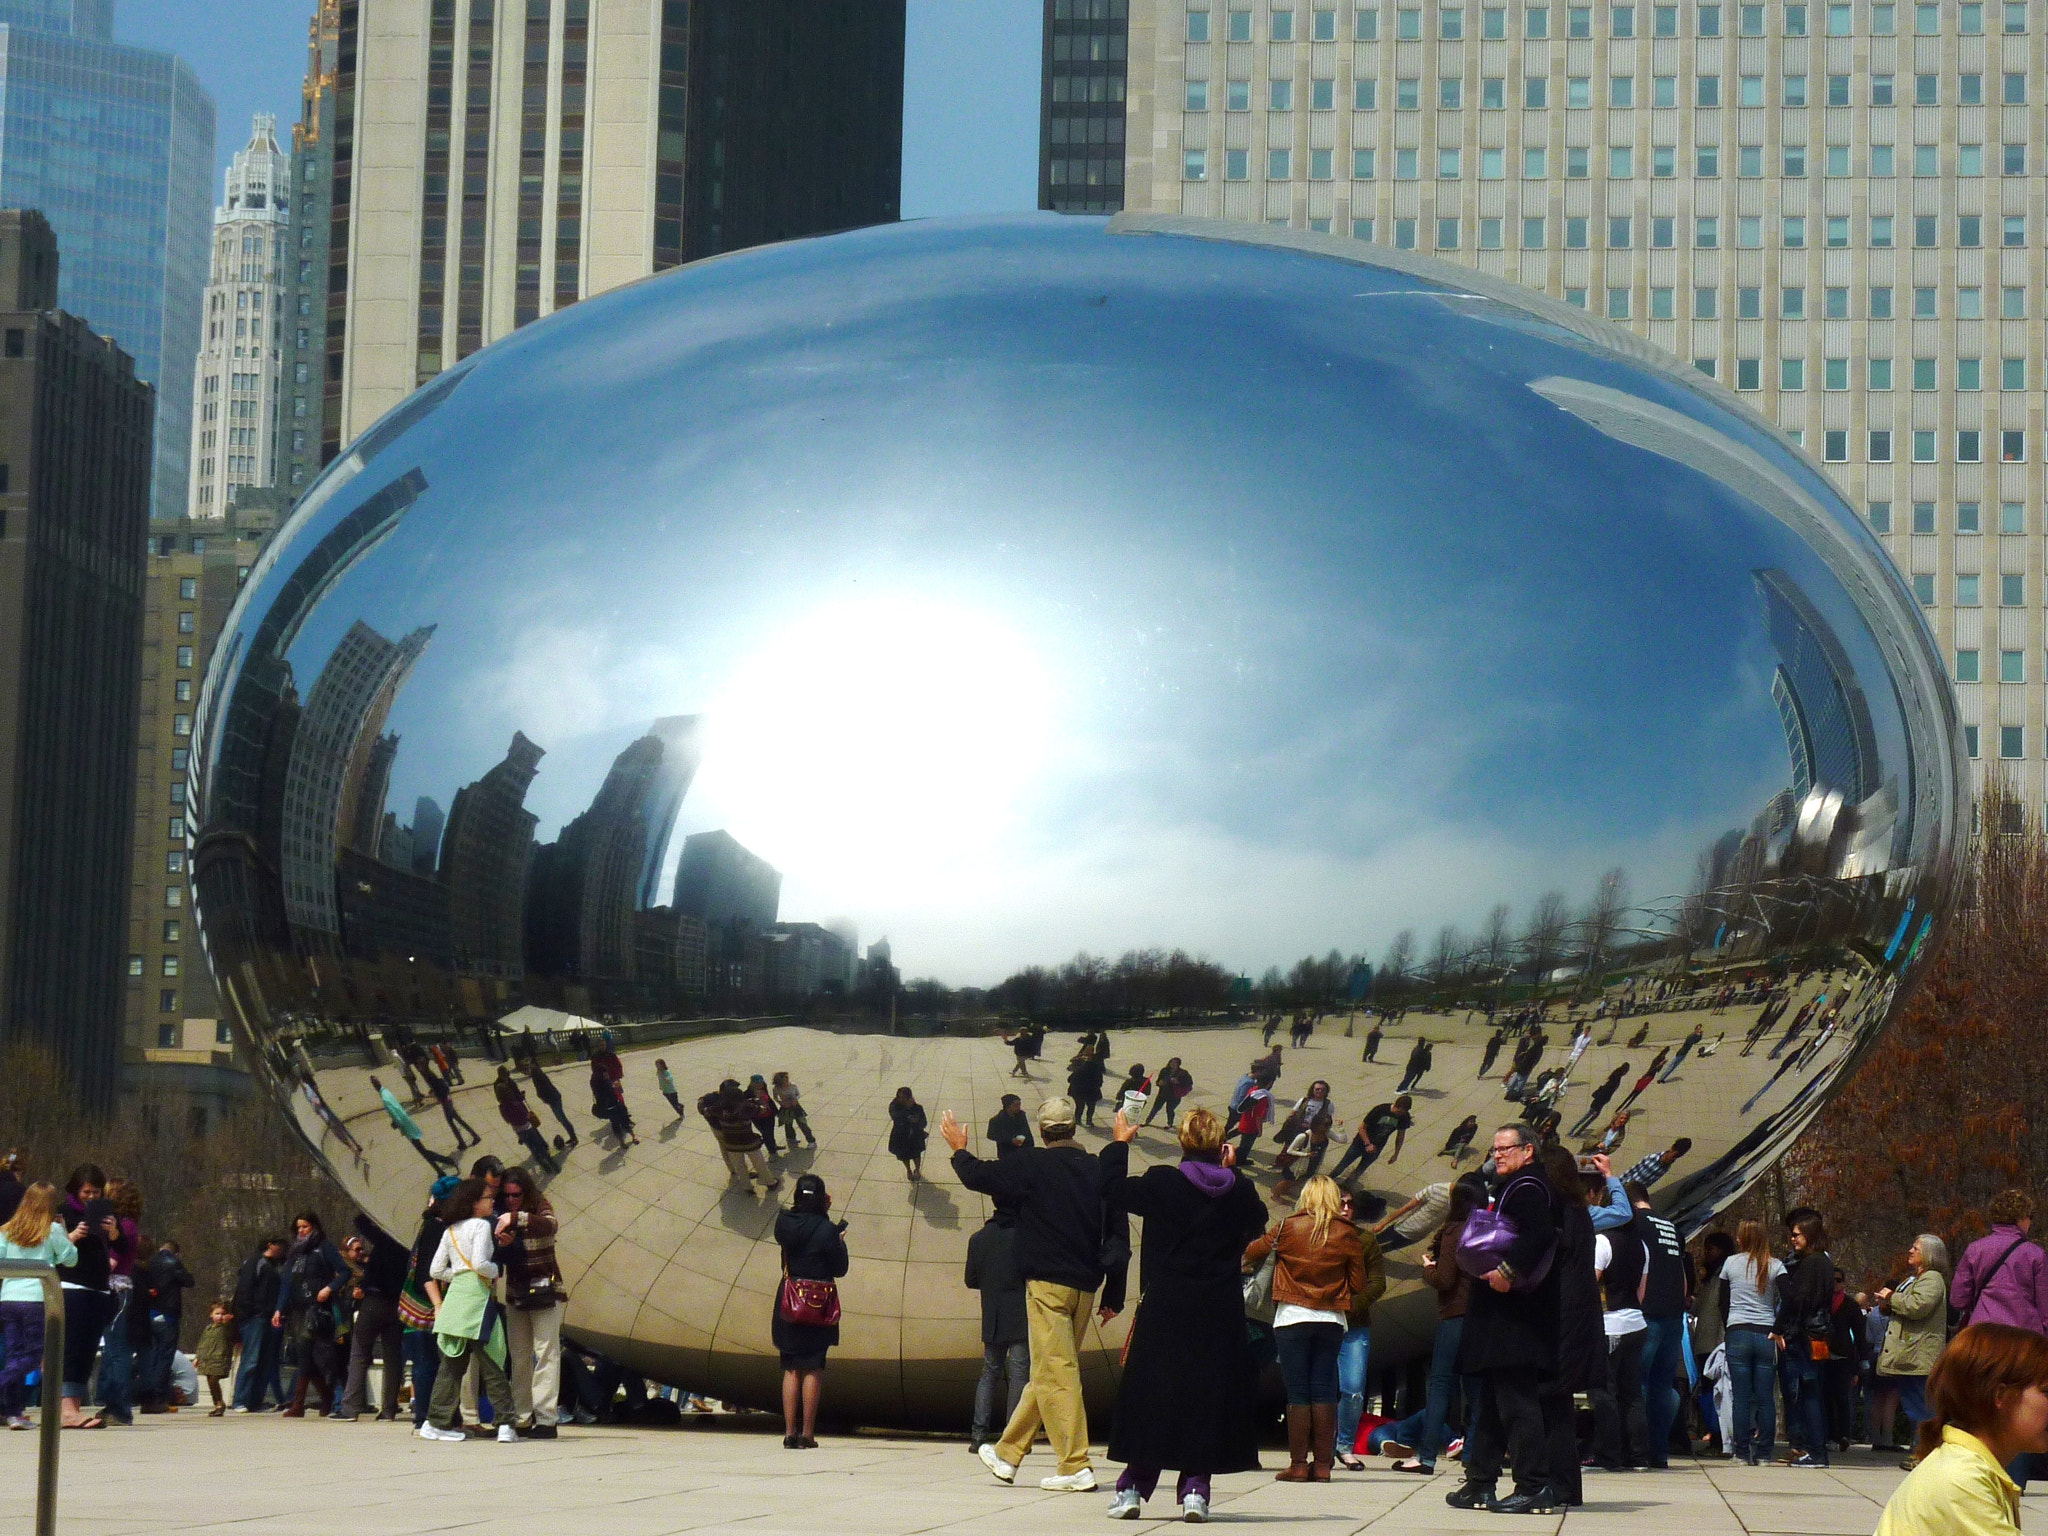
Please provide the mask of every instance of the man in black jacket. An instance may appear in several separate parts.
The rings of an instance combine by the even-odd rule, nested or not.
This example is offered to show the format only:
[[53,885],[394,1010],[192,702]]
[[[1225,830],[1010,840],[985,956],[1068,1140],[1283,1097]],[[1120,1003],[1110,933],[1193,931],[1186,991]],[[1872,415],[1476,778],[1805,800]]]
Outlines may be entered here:
[[147,1323],[147,1349],[141,1358],[138,1405],[143,1413],[163,1413],[171,1408],[173,1359],[182,1321],[182,1291],[194,1285],[193,1278],[181,1261],[178,1243],[168,1240],[137,1272],[130,1301],[131,1317]]
[[984,1360],[976,1391],[969,1447],[977,1451],[994,1437],[998,1391],[1008,1388],[1003,1423],[1014,1415],[1030,1369],[1025,1283],[1016,1261],[1016,1211],[1006,1202],[997,1202],[989,1219],[969,1241],[964,1277],[967,1287],[980,1293]]
[[234,1412],[263,1412],[266,1388],[274,1395],[281,1408],[285,1400],[280,1374],[282,1324],[273,1321],[281,1299],[285,1245],[283,1238],[269,1237],[239,1271],[234,1301],[234,1315],[243,1351],[234,1390]]
[[337,1417],[353,1421],[363,1413],[372,1352],[381,1346],[383,1360],[378,1419],[395,1420],[403,1375],[403,1330],[397,1305],[409,1268],[409,1252],[383,1233],[367,1216],[358,1214],[353,1227],[368,1249],[361,1273],[349,1282],[355,1309],[345,1389]]
[[[1548,1513],[1552,1508],[1545,1429],[1538,1393],[1538,1380],[1558,1370],[1559,1276],[1552,1262],[1563,1211],[1536,1158],[1535,1136],[1528,1126],[1515,1122],[1498,1128],[1492,1142],[1494,1205],[1515,1233],[1496,1268],[1472,1283],[1458,1363],[1461,1373],[1478,1378],[1478,1392],[1466,1446],[1466,1482],[1446,1498],[1456,1509],[1483,1508],[1510,1513]],[[1508,1499],[1496,1500],[1494,1488],[1505,1462],[1511,1464],[1516,1489]],[[1526,1278],[1541,1271],[1543,1276],[1531,1286]]]
[[967,1152],[968,1132],[949,1110],[941,1114],[940,1135],[953,1150],[953,1168],[965,1188],[1014,1204],[1018,1213],[1016,1260],[1025,1284],[1031,1375],[998,1445],[981,1445],[978,1455],[1000,1481],[1011,1484],[1041,1425],[1059,1458],[1059,1473],[1040,1482],[1047,1490],[1085,1492],[1095,1489],[1078,1355],[1095,1291],[1103,1290],[1097,1318],[1106,1323],[1122,1309],[1129,1252],[1127,1219],[1106,1209],[1103,1193],[1107,1181],[1124,1177],[1131,1127],[1119,1111],[1116,1139],[1096,1158],[1074,1144],[1075,1110],[1071,1099],[1056,1096],[1041,1103],[1037,1116],[1042,1146],[988,1163]]
[[1004,1094],[999,1112],[989,1120],[985,1136],[995,1148],[998,1160],[1011,1157],[1029,1149],[1035,1144],[1029,1118],[1021,1108],[1021,1101],[1016,1094]]
[[1642,1379],[1648,1434],[1648,1465],[1660,1469],[1667,1467],[1669,1441],[1681,1398],[1676,1383],[1682,1367],[1686,1318],[1693,1291],[1692,1259],[1673,1223],[1652,1212],[1647,1188],[1639,1182],[1625,1182],[1624,1189],[1635,1213],[1629,1229],[1644,1243],[1648,1258],[1641,1303],[1646,1329],[1642,1361]]

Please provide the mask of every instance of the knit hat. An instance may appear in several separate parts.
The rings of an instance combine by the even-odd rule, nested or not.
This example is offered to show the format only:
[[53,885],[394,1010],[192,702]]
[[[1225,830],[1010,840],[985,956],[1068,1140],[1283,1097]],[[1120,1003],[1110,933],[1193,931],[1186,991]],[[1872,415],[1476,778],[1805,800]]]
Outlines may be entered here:
[[1075,1107],[1072,1099],[1065,1096],[1055,1096],[1042,1101],[1037,1110],[1037,1121],[1041,1131],[1057,1129],[1072,1129],[1076,1121]]

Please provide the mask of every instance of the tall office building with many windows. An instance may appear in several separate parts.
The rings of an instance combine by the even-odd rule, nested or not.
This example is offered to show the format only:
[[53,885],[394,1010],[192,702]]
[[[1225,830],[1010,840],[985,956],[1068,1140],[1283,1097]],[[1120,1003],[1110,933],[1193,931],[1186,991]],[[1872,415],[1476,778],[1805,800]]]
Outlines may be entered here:
[[682,262],[759,243],[896,219],[900,193],[905,0],[339,0],[334,74],[325,367],[327,456],[338,451],[414,388],[511,330],[591,295]]
[[189,488],[191,378],[199,340],[202,290],[207,282],[215,107],[188,64],[169,54],[114,41],[111,0],[0,0],[0,206],[37,209],[47,218],[64,253],[59,303],[132,356],[137,378],[156,387],[152,516],[176,518],[186,510]]
[[2048,652],[2044,621],[2044,313],[2048,313],[2048,181],[2048,0],[1550,4],[1543,0],[1133,0],[1125,208],[1277,223],[1424,252],[1530,285],[1628,326],[1729,386],[1823,461],[1907,575],[1952,659],[1972,755],[2001,762],[2028,802],[2043,805]]
[[1042,59],[1039,207],[1053,211],[1085,213],[1118,212],[1123,206],[1129,12],[1131,0],[1044,0],[1044,39]]
[[278,480],[278,443],[288,286],[291,280],[290,159],[276,141],[274,115],[262,112],[254,117],[250,139],[235,155],[226,176],[223,200],[215,212],[210,274],[202,303],[201,345],[191,387],[192,435],[189,515],[197,520],[221,517],[235,487],[272,487]]

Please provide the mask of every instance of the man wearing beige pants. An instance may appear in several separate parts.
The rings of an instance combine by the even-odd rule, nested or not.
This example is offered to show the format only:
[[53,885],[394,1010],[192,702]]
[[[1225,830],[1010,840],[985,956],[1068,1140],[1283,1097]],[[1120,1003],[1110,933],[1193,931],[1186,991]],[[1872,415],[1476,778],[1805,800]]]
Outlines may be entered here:
[[1095,1489],[1079,1363],[1080,1346],[1097,1290],[1103,1291],[1097,1317],[1106,1323],[1122,1309],[1129,1250],[1127,1217],[1105,1208],[1103,1192],[1107,1180],[1122,1177],[1128,1160],[1127,1134],[1120,1114],[1118,1138],[1095,1157],[1074,1144],[1075,1112],[1071,1099],[1059,1096],[1042,1102],[1037,1115],[1042,1146],[1012,1151],[1010,1156],[985,1162],[967,1151],[968,1133],[951,1111],[942,1113],[939,1133],[953,1150],[953,1168],[965,1188],[1012,1203],[1018,1212],[1016,1263],[1024,1279],[1031,1360],[1030,1378],[1000,1441],[977,1452],[996,1478],[1010,1484],[1042,1425],[1059,1460],[1058,1473],[1040,1481],[1047,1490],[1084,1492]]

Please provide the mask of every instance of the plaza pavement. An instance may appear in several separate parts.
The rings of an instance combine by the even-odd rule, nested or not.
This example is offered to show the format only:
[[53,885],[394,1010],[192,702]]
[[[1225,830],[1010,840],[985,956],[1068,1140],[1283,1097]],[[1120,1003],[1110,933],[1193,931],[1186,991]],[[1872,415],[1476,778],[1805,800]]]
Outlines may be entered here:
[[[777,1424],[765,1418],[690,1420],[683,1429],[569,1428],[553,1443],[423,1443],[396,1425],[233,1416],[218,1421],[190,1411],[140,1423],[138,1428],[64,1436],[59,1529],[103,1536],[353,1536],[546,1530],[569,1536],[665,1536],[669,1533],[735,1531],[754,1536],[866,1536],[920,1531],[1032,1536],[1103,1530],[1107,1495],[1048,1495],[1034,1484],[1053,1464],[1041,1447],[1013,1489],[995,1485],[958,1437],[828,1437],[817,1452],[784,1452]],[[1218,1479],[1215,1522],[1323,1536],[1449,1532],[1683,1533],[1687,1536],[1867,1536],[1901,1475],[1895,1459],[1858,1451],[1826,1473],[1684,1462],[1665,1474],[1587,1474],[1587,1507],[1563,1517],[1509,1517],[1454,1511],[1443,1505],[1449,1474],[1425,1481],[1375,1468],[1325,1486],[1275,1485],[1269,1473]],[[0,1531],[31,1529],[36,1436],[0,1435]],[[2048,1511],[2048,1491],[2037,1484],[2021,1522],[2036,1529]],[[1148,1507],[1161,1517],[1172,1509],[1165,1487]]]

